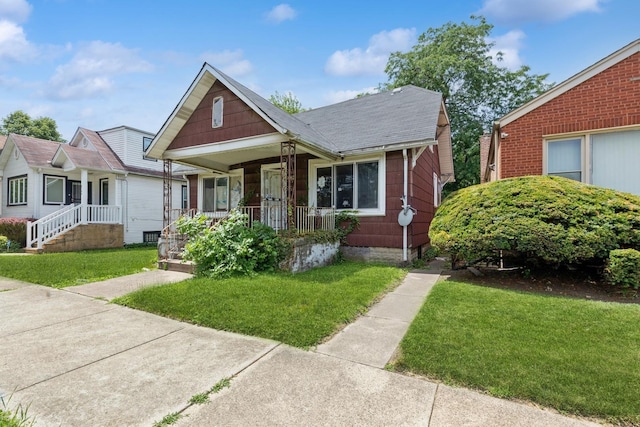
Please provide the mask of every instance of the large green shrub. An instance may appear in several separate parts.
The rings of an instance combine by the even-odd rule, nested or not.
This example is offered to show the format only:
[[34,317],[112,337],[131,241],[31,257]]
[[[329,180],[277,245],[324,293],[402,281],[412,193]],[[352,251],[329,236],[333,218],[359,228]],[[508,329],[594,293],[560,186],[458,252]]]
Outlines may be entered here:
[[189,242],[185,245],[184,255],[185,259],[194,261],[196,265],[196,274],[201,276],[222,277],[237,274],[250,274],[257,271],[272,271],[277,269],[279,264],[287,254],[287,243],[278,237],[273,228],[258,222],[254,222],[252,227],[248,227],[248,216],[238,211],[232,211],[228,217],[220,221],[213,227],[207,226],[208,218],[202,215],[191,218],[183,217],[177,224],[178,231],[189,236]]
[[617,249],[610,252],[605,271],[605,277],[610,284],[622,288],[630,288],[637,290],[640,286],[640,252],[634,249]]
[[520,263],[554,265],[591,263],[595,262],[603,265],[611,250],[621,248],[631,248],[640,249],[640,197],[599,187],[583,184],[566,178],[543,176],[532,176],[507,179],[465,188],[450,195],[439,208],[432,222],[429,234],[432,244],[442,251],[450,253],[454,262],[461,260],[471,263],[483,260],[496,260],[500,252],[509,257],[515,257]]

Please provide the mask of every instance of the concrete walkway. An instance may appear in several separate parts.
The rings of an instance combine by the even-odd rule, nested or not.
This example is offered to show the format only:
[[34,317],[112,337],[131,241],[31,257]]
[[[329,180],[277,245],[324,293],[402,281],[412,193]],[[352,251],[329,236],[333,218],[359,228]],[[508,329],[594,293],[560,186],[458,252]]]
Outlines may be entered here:
[[[534,407],[383,370],[439,274],[439,264],[428,271],[410,273],[399,288],[387,295],[365,315],[313,351],[305,351],[267,340],[203,328],[110,304],[104,301],[142,286],[181,280],[188,275],[157,270],[123,278],[58,290],[0,278],[0,379],[0,394],[12,395],[10,406],[30,403],[29,414],[35,416],[38,426],[150,426],[172,412],[184,414],[176,426],[244,425],[359,425],[374,426],[407,425],[436,426],[584,426],[593,424]],[[231,378],[231,385],[202,405],[189,405],[190,398],[209,389],[224,378]]]

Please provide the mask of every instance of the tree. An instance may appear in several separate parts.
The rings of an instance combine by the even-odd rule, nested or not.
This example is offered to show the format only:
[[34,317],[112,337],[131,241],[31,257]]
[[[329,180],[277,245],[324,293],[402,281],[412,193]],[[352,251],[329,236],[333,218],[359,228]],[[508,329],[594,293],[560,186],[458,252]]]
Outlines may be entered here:
[[0,126],[0,134],[6,135],[11,133],[49,140],[53,141],[64,142],[60,134],[57,129],[57,124],[52,118],[46,117],[40,117],[33,119],[26,113],[19,109],[2,119]]
[[390,80],[380,87],[387,90],[397,87],[410,84],[442,93],[451,123],[452,139],[456,182],[448,187],[449,191],[479,183],[479,137],[490,129],[493,121],[549,89],[552,85],[545,82],[548,74],[540,75],[531,74],[528,66],[522,66],[514,72],[502,65],[503,55],[499,51],[494,58],[490,53],[495,44],[488,41],[493,25],[487,23],[483,17],[472,17],[476,24],[460,23],[448,23],[438,28],[430,28],[419,36],[418,42],[408,53],[396,52],[391,54],[385,70]]
[[302,104],[293,93],[289,92],[285,94],[281,94],[277,91],[269,97],[269,101],[276,106],[280,108],[290,114],[294,114],[299,112],[306,111]]

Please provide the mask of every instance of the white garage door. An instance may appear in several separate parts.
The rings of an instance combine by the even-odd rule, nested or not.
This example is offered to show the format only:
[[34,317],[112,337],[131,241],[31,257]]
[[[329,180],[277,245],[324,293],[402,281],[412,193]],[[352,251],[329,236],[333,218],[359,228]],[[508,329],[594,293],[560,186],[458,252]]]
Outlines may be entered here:
[[640,131],[625,131],[612,133],[592,135],[591,139],[592,177],[592,184],[640,195]]

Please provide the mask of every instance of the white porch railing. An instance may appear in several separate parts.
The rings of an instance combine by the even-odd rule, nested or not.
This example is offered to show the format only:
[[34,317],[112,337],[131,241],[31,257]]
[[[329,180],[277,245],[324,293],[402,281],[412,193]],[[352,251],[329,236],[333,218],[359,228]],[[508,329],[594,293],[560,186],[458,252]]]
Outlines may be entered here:
[[[27,222],[27,229],[26,244],[27,248],[33,248],[35,243],[38,249],[42,249],[42,245],[52,240],[67,231],[72,229],[81,224],[86,223],[117,224],[122,223],[122,210],[120,206],[102,206],[86,205],[86,210],[83,209],[83,205],[79,204],[73,204],[32,222]],[[83,221],[83,211],[86,212],[86,220]]]

